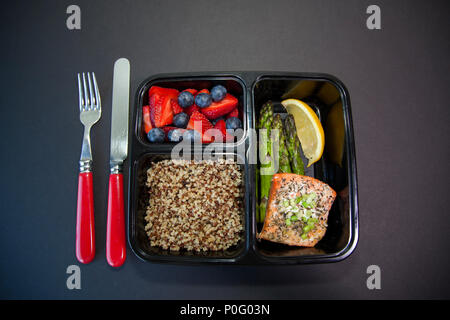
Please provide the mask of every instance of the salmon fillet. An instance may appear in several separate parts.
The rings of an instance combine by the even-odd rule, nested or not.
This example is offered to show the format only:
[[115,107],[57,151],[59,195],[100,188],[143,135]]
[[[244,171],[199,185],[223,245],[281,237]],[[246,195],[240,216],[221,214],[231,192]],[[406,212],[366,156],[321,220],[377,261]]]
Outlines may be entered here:
[[294,246],[314,247],[322,238],[325,234],[327,226],[328,215],[337,193],[329,186],[325,183],[311,177],[289,173],[280,173],[273,176],[271,186],[263,229],[257,238]]

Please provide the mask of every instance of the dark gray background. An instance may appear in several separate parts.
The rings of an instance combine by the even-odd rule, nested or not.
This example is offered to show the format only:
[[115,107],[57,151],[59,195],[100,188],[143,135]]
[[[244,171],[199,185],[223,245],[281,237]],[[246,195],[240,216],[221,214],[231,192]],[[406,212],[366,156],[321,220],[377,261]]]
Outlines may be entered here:
[[[250,299],[345,298],[450,298],[449,217],[449,71],[449,4],[444,1],[133,1],[79,1],[11,1],[1,9],[1,139],[0,294],[0,298],[107,299],[201,298]],[[359,184],[360,239],[356,250],[347,260],[334,264],[285,267],[222,266],[192,267],[150,264],[138,260],[129,249],[126,263],[120,270],[108,267],[105,258],[106,211],[113,62],[121,56],[131,60],[132,92],[147,77],[158,73],[221,70],[263,70],[331,73],[341,79],[347,87],[352,101]],[[77,105],[76,72],[94,71],[100,84],[103,106],[102,119],[92,129],[97,256],[90,265],[77,263],[74,252],[78,163],[82,134]],[[70,32],[66,27],[66,7],[71,4],[80,5],[82,15],[82,30]],[[371,3],[381,6],[382,30],[371,31],[366,28],[366,9]],[[66,287],[66,268],[71,264],[81,265],[82,289],[69,291]],[[381,268],[381,290],[368,290],[366,268],[374,263]]]

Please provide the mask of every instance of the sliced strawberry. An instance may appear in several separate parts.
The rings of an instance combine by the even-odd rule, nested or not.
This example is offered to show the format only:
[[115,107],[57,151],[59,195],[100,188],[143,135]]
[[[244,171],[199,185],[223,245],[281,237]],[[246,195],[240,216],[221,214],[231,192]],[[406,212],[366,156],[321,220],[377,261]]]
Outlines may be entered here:
[[171,104],[174,115],[184,111],[183,109],[178,103],[177,99],[171,99]]
[[[179,92],[178,90],[169,88],[165,88],[157,86],[152,86],[149,90],[149,105],[151,113],[152,117],[151,119],[154,125],[157,126],[155,122],[154,116],[152,113],[153,112],[159,113],[162,110],[156,110],[155,108],[157,104],[162,103],[163,103],[164,98],[177,99]],[[168,101],[164,101],[164,103],[169,103],[170,105],[170,100]]]
[[143,118],[144,130],[146,134],[153,128],[150,117],[150,108],[147,104],[147,106],[143,106]]
[[197,95],[201,93],[205,93],[210,94],[210,91],[207,89],[203,89],[201,90],[196,93]]
[[187,127],[188,130],[195,130],[202,134],[202,142],[205,143],[209,143],[213,141],[212,137],[210,135],[204,134],[205,132],[206,131],[213,128],[212,124],[209,121],[203,114],[198,111],[194,111],[190,117]]
[[195,96],[197,94],[198,90],[194,89],[184,89],[186,90],[182,90],[185,91],[192,93],[191,94]]
[[224,136],[225,138],[227,134],[226,129],[226,124],[224,120],[221,120],[217,121],[214,127],[214,129],[216,129],[220,131],[222,135],[219,139],[219,137],[215,137],[215,142],[224,142]]
[[234,136],[230,135],[227,131],[226,128],[226,124],[225,120],[222,120],[222,119],[218,121],[217,122],[213,128],[219,130],[222,134],[222,139],[217,139],[214,141],[219,142],[224,142],[223,139],[223,137],[225,137],[225,141],[228,142],[233,142],[234,140]]
[[182,111],[184,112],[190,116],[196,111],[200,111],[200,108],[196,105],[194,104],[189,107],[186,108]]
[[226,115],[226,119],[230,118],[231,117],[237,117],[239,116],[239,112],[237,107],[235,108],[231,111],[231,112]]
[[157,86],[152,86],[149,90],[149,97],[150,97],[155,94],[158,96],[169,95],[173,97],[177,97],[179,93],[179,91],[175,89],[169,88],[165,88]]
[[233,96],[232,95],[227,93],[225,97],[225,98],[218,102],[212,102],[211,105],[205,108],[201,109],[201,112],[209,119],[215,119],[221,116],[225,115],[230,112],[235,108],[236,108],[238,104],[238,99]]
[[190,119],[186,128],[190,130],[194,129],[202,133],[207,130],[213,128],[212,124],[210,122],[203,114],[198,111],[194,111],[190,117]]
[[149,97],[149,107],[151,108],[155,106],[157,101],[160,97],[159,95],[154,94],[150,96]]
[[150,115],[152,123],[157,127],[162,127],[171,124],[173,119],[173,112],[171,102],[171,98],[168,94],[160,97],[156,102],[154,106],[150,107]]

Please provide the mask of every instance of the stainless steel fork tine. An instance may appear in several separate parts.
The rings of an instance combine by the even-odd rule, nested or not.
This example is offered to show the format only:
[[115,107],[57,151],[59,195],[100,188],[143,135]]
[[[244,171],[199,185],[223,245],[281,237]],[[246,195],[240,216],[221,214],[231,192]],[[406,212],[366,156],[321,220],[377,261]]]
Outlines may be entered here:
[[87,74],[88,87],[89,89],[90,105],[90,109],[94,109],[95,107],[96,102],[93,91],[92,86],[91,76],[89,72]]
[[94,88],[95,94],[95,102],[96,100],[95,106],[96,108],[101,110],[101,101],[98,86],[96,79],[95,74],[96,73],[92,72],[92,76]]
[[79,103],[80,113],[83,110],[84,104],[83,87],[82,89],[81,77],[79,73],[78,74],[78,81],[79,99]]
[[87,85],[86,80],[85,73],[83,73],[83,88],[85,101],[84,105],[86,110],[90,110],[90,105],[91,103],[88,97],[87,92]]

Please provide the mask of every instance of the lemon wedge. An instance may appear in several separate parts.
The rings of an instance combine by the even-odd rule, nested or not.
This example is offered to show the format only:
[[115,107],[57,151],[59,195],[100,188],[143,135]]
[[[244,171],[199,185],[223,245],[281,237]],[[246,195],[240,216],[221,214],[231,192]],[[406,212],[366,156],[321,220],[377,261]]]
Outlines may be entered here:
[[293,115],[294,118],[298,136],[301,143],[302,149],[305,156],[308,160],[307,168],[319,160],[322,156],[324,149],[325,142],[324,131],[319,119],[312,108],[302,101],[295,99],[287,99],[280,102],[286,109],[288,113]]

